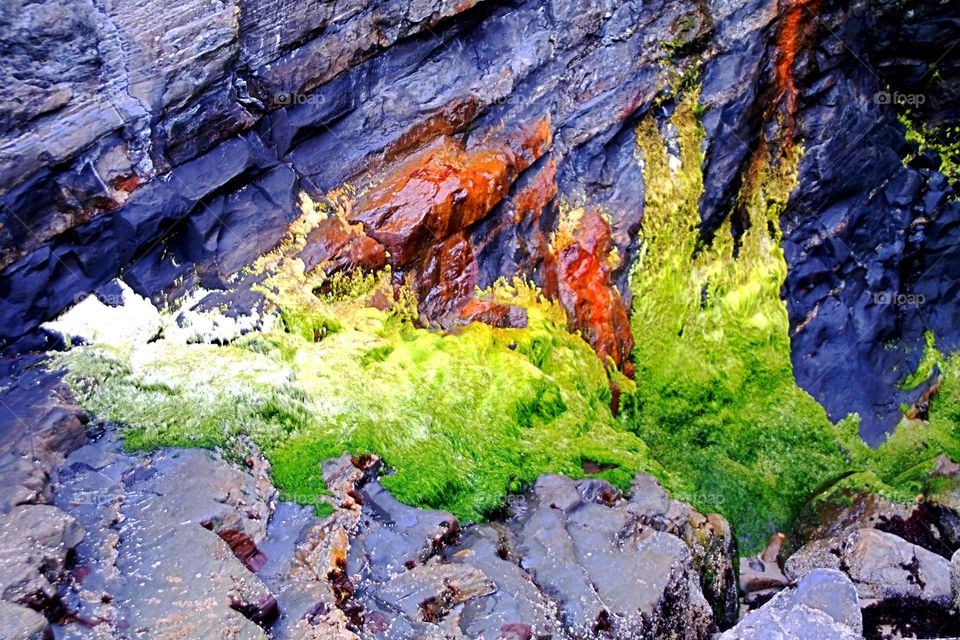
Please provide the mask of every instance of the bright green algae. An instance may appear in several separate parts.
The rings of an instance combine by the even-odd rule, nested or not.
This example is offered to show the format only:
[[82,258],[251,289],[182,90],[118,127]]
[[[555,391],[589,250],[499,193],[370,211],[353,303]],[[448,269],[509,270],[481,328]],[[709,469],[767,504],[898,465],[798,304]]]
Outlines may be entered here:
[[[957,185],[960,181],[960,126],[934,126],[924,122],[907,110],[899,114],[899,120],[906,130],[905,139],[909,142],[916,143],[919,153],[929,149],[937,153],[941,161],[939,169],[952,184]],[[904,163],[908,163],[913,159],[912,154],[904,159]]]
[[[960,352],[944,358],[936,348],[934,336],[928,333],[925,354],[916,371],[906,378],[915,387],[921,377],[925,380],[932,374],[935,366],[940,372],[939,392],[930,399],[929,421],[903,421],[891,436],[874,451],[861,444],[854,453],[853,474],[839,482],[822,496],[818,496],[818,500],[844,501],[845,495],[857,491],[876,491],[893,500],[910,501],[921,495],[931,496],[953,484],[954,480],[928,477],[939,455],[945,455],[953,461],[960,461]],[[900,386],[910,388],[906,383]]]
[[[877,490],[896,499],[911,499],[919,476],[928,471],[937,452],[957,453],[958,435],[948,409],[926,426],[903,425],[878,451],[872,451],[858,438],[856,415],[833,426],[820,405],[796,385],[790,360],[789,321],[780,291],[787,269],[780,245],[779,216],[795,184],[796,168],[802,149],[789,147],[776,153],[763,145],[740,193],[737,213],[747,223],[735,248],[729,218],[709,244],[701,238],[698,204],[703,191],[700,150],[703,133],[696,117],[697,94],[695,89],[680,100],[669,122],[679,140],[680,156],[671,163],[656,119],[649,115],[637,128],[638,155],[644,170],[646,202],[641,232],[642,248],[630,280],[633,297],[632,328],[635,339],[636,392],[625,396],[624,420],[648,445],[655,459],[664,467],[666,487],[704,510],[721,512],[732,522],[744,552],[759,550],[772,532],[788,530],[796,518],[818,500],[841,498],[844,491]],[[926,380],[933,366],[929,356],[905,384]],[[904,475],[906,467],[915,466],[912,482]]]
[[[669,161],[658,123],[650,116],[637,128],[638,158],[643,164],[646,192],[641,251],[632,273],[635,384],[603,366],[584,340],[567,332],[564,313],[525,283],[500,283],[482,295],[527,309],[526,329],[497,329],[478,322],[449,333],[414,326],[415,303],[408,291],[386,310],[370,306],[374,296],[392,297],[388,276],[338,277],[326,282],[302,274],[302,264],[276,256],[253,270],[272,274],[264,290],[279,312],[280,326],[221,346],[161,340],[134,348],[97,346],[75,348],[60,358],[83,405],[103,417],[125,425],[127,446],[138,450],[175,445],[232,448],[238,435],[254,441],[271,461],[273,478],[285,497],[312,504],[325,492],[319,463],[342,452],[379,454],[391,471],[382,482],[406,503],[450,510],[466,520],[480,519],[502,505],[504,497],[548,471],[581,477],[585,460],[609,469],[601,475],[624,488],[637,470],[654,473],[676,497],[729,518],[745,553],[759,549],[773,531],[788,529],[795,518],[823,500],[841,501],[854,491],[875,490],[892,499],[909,500],[928,487],[927,475],[940,452],[960,461],[959,358],[942,359],[928,335],[928,351],[916,373],[904,376],[904,388],[924,382],[936,363],[943,374],[942,391],[932,404],[930,423],[905,423],[874,452],[857,437],[856,416],[833,426],[820,406],[796,385],[790,362],[789,323],[779,291],[787,271],[780,245],[778,217],[793,187],[800,148],[774,157],[763,151],[741,193],[738,213],[748,224],[735,247],[729,221],[708,244],[700,237],[698,203],[703,190],[696,88],[682,96],[671,119],[680,145],[679,163]],[[621,418],[614,419],[609,411],[611,375],[623,390]],[[291,232],[293,245],[304,242],[310,221]]]
[[105,418],[126,425],[126,444],[135,450],[165,446],[225,446],[233,436],[245,435],[258,445],[271,462],[274,481],[285,497],[310,503],[324,490],[320,462],[346,452],[379,454],[392,471],[382,482],[403,502],[450,510],[462,519],[475,520],[502,505],[507,491],[519,489],[546,471],[581,477],[583,460],[616,468],[605,474],[622,487],[637,470],[650,470],[645,444],[611,418],[608,379],[598,358],[581,338],[566,331],[563,313],[520,282],[515,288],[501,283],[489,294],[526,307],[529,325],[522,329],[500,329],[476,323],[449,334],[414,327],[400,312],[364,306],[375,288],[356,298],[284,295],[281,328],[237,340],[232,345],[186,344],[162,340],[127,351],[94,346],[74,349],[63,358],[84,405]]

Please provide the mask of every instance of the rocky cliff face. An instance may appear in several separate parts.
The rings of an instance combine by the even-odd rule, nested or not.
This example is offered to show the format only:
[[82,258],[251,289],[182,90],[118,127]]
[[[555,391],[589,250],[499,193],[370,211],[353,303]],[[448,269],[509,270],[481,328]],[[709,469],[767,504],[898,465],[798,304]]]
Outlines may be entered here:
[[[213,289],[279,241],[298,211],[298,192],[329,201],[349,192],[349,206],[315,230],[304,263],[329,272],[391,265],[396,283],[412,282],[420,303],[421,322],[449,327],[479,317],[514,325],[521,320],[474,299],[474,290],[515,274],[531,279],[565,307],[571,328],[580,329],[601,357],[630,372],[630,336],[628,274],[637,254],[645,187],[632,129],[679,83],[701,82],[704,190],[699,207],[705,239],[731,219],[734,236],[742,232],[737,197],[771,131],[804,149],[796,188],[780,218],[789,272],[782,293],[788,304],[796,379],[837,419],[856,410],[866,439],[875,443],[897,420],[900,402],[915,403],[927,387],[897,388],[921,360],[925,331],[947,352],[957,348],[955,277],[960,253],[953,240],[960,210],[934,149],[946,149],[956,120],[957,12],[950,3],[840,2],[818,0],[614,3],[538,2],[341,3],[231,0],[211,3],[145,3],[132,10],[111,1],[8,3],[0,16],[8,97],[0,108],[0,294],[4,306],[0,335],[12,352],[39,346],[36,326],[119,274],[140,293],[159,299],[178,295],[196,284]],[[911,145],[899,117],[906,105],[927,139]]]
[[81,637],[473,638],[753,638],[938,636],[960,631],[960,385],[958,312],[960,133],[960,17],[956,3],[916,0],[494,1],[149,0],[134,7],[107,0],[0,1],[1,76],[8,95],[0,104],[0,571],[0,638]]

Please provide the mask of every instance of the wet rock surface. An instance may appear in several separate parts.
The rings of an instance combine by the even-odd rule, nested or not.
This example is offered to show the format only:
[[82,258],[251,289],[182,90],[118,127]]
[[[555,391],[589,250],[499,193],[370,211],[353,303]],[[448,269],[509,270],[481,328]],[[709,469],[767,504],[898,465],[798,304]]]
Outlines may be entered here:
[[534,488],[511,505],[514,515],[502,522],[461,529],[450,514],[411,508],[397,502],[370,474],[376,465],[360,469],[365,463],[345,457],[325,465],[325,475],[336,496],[345,496],[332,516],[305,528],[290,571],[297,579],[278,600],[294,603],[285,613],[295,633],[310,631],[315,637],[462,638],[540,637],[707,638],[713,627],[713,610],[701,591],[690,547],[680,538],[644,525],[605,481],[575,481],[559,476],[542,476]]
[[[933,108],[934,98],[946,87],[956,85],[956,62],[950,62],[941,81],[902,73],[904,50],[923,52],[939,20],[956,21],[956,11],[930,2],[906,17],[890,2],[871,2],[849,13],[828,2],[817,12],[801,11],[801,23],[816,32],[816,44],[796,57],[794,75],[798,86],[809,88],[797,97],[797,134],[806,144],[798,178],[800,186],[781,218],[788,272],[785,288],[791,327],[792,360],[798,384],[817,398],[834,421],[853,411],[859,413],[863,438],[875,446],[900,418],[899,403],[914,404],[934,382],[933,378],[910,390],[896,388],[905,371],[915,371],[922,355],[924,330],[943,337],[942,349],[954,351],[958,335],[951,317],[956,317],[954,285],[943,269],[956,269],[957,249],[948,238],[957,225],[960,208],[937,160],[925,159],[904,143],[904,126],[886,103],[892,93],[919,95],[937,115],[931,120],[942,124],[956,120],[956,104],[946,100]],[[882,348],[885,340],[894,340],[895,348]]]
[[75,519],[52,505],[25,505],[13,509],[0,519],[0,535],[3,541],[0,545],[0,555],[2,559],[2,576],[0,580],[0,596],[7,601],[44,608],[55,605],[57,594],[54,584],[63,576],[69,556],[84,537],[84,529]]
[[849,579],[838,571],[819,569],[809,573],[793,587],[782,591],[762,607],[748,614],[737,626],[721,635],[721,640],[761,640],[815,638],[823,640],[853,640],[862,637],[863,623],[856,589]]
[[66,603],[72,613],[124,637],[207,637],[226,632],[249,638],[264,636],[259,623],[265,626],[277,615],[275,598],[249,568],[258,566],[256,544],[264,538],[271,510],[272,486],[203,450],[167,450],[146,456],[125,455],[113,433],[107,436],[74,452],[61,467],[57,502],[87,525],[89,533],[78,549],[71,588]]
[[[67,453],[50,454],[49,471],[27,501],[0,515],[0,554],[4,634],[19,638],[41,638],[53,628],[58,637],[181,638],[239,637],[378,638],[709,638],[717,625],[733,623],[722,614],[731,606],[733,549],[728,525],[717,515],[704,516],[668,497],[652,478],[640,475],[627,497],[602,480],[544,476],[526,493],[513,498],[507,519],[462,528],[452,514],[404,506],[379,484],[380,464],[375,458],[340,457],[322,464],[330,496],[314,496],[314,502],[330,504],[333,514],[319,519],[312,508],[277,501],[266,463],[248,443],[240,442],[229,460],[216,453],[197,449],[164,449],[147,453],[126,452],[114,426],[106,425],[81,434]],[[33,372],[27,374],[29,392],[16,385],[6,393],[29,395],[58,387],[57,375],[48,373],[45,387]],[[23,460],[12,445],[30,433],[14,420],[6,428],[5,454]],[[42,414],[59,423],[71,405],[56,397]]]
[[53,636],[48,621],[40,614],[28,608],[16,605],[6,601],[0,601],[0,636],[7,640],[47,640]]
[[[875,97],[885,90],[929,96],[916,112],[935,126],[956,123],[956,51],[941,40],[957,19],[951,3],[923,2],[912,8],[905,29],[894,3],[872,0],[851,9],[842,3],[742,0],[730,3],[563,1],[324,4],[233,0],[213,5],[191,0],[170,11],[153,1],[130,12],[112,5],[53,1],[11,3],[0,29],[16,74],[3,70],[12,97],[0,109],[0,337],[9,352],[51,346],[36,327],[122,272],[136,292],[160,301],[202,287],[224,288],[233,274],[278,243],[297,212],[301,190],[319,201],[336,189],[353,188],[352,209],[317,230],[302,258],[309,268],[336,271],[394,266],[398,283],[413,278],[424,323],[455,324],[471,300],[474,289],[520,273],[545,288],[565,306],[572,328],[580,330],[602,357],[624,367],[630,350],[628,273],[637,256],[645,187],[635,153],[634,125],[649,111],[662,109],[668,86],[696,63],[704,113],[704,195],[699,206],[706,238],[730,213],[767,125],[778,123],[805,148],[798,188],[782,216],[794,368],[799,382],[838,419],[855,410],[871,443],[893,426],[901,403],[914,404],[927,389],[900,390],[896,372],[915,370],[925,329],[933,331],[945,352],[957,347],[955,274],[959,252],[953,239],[960,211],[935,154],[911,152],[892,102]],[[564,204],[590,210],[565,242],[563,235]],[[924,308],[882,302],[898,293],[924,297]]]

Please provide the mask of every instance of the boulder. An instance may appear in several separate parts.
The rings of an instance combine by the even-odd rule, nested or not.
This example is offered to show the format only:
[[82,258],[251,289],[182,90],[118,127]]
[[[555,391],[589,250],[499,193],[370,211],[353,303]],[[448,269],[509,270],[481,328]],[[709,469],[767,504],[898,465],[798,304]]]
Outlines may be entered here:
[[721,635],[719,640],[805,640],[812,637],[821,640],[855,640],[862,637],[863,625],[856,588],[849,578],[836,570],[818,569],[807,574],[793,587],[783,590],[761,607],[747,614],[745,618],[734,627]]
[[0,456],[0,513],[7,513],[15,507],[22,505],[49,503],[51,499],[51,493],[49,485],[50,477],[50,471],[47,465],[32,461],[27,457],[16,455],[9,452],[2,452]]
[[626,499],[605,481],[594,479],[576,481],[560,476],[542,476],[528,493],[513,498],[509,520],[461,529],[450,514],[401,505],[376,481],[377,460],[344,457],[324,463],[323,470],[336,507],[332,515],[305,527],[278,598],[297,622],[288,628],[293,637],[338,639],[375,637],[388,639],[466,637],[492,640],[549,636],[561,640],[607,633],[619,638],[708,638],[713,628],[713,612],[702,592],[691,546],[677,535],[642,525]]
[[903,634],[921,633],[923,637],[951,635],[960,627],[960,618],[954,605],[956,576],[955,567],[950,560],[890,533],[871,528],[861,528],[847,535],[809,543],[787,560],[786,569],[789,576],[801,578],[826,568],[841,571],[851,579],[859,595],[866,635]]
[[733,562],[737,555],[736,541],[729,523],[719,514],[702,514],[687,503],[671,499],[656,479],[646,474],[637,474],[631,486],[629,501],[625,508],[638,517],[641,525],[672,534],[682,539],[690,547],[694,567],[700,577],[702,591],[713,609],[716,624],[722,629],[732,626],[739,617],[739,598],[736,575]]
[[[951,541],[950,524],[956,513],[949,505],[951,481],[940,485],[947,487],[906,502],[895,502],[873,493],[858,493],[849,497],[849,503],[843,506],[829,500],[795,526],[793,534],[784,549],[785,555],[790,556],[809,541],[830,545],[827,540],[843,540],[856,531],[863,528],[871,528],[893,534],[948,559],[956,545]],[[939,474],[936,467],[931,474],[931,479],[937,478]]]
[[483,572],[495,585],[495,591],[466,603],[459,615],[458,626],[467,637],[495,640],[501,637],[505,639],[542,636],[551,633],[559,633],[558,605],[539,588],[528,573],[524,571],[515,552],[517,541],[512,532],[503,524],[497,523],[486,526],[469,528],[465,531],[462,543],[451,556],[454,562],[467,564]]
[[952,605],[951,574],[950,561],[891,534],[872,529],[864,529],[850,536],[845,543],[842,556],[846,572],[857,586],[861,599],[866,601],[892,599],[914,598],[942,606],[946,608]]
[[690,549],[680,538],[666,532],[639,528],[636,516],[621,505],[617,508],[604,503],[584,500],[575,482],[565,477],[546,475],[539,478],[529,496],[525,511],[511,525],[517,537],[516,553],[524,570],[557,605],[558,615],[566,632],[575,636],[607,631],[619,638],[706,638],[713,628],[713,613],[701,590]]
[[376,591],[380,599],[391,605],[409,619],[435,623],[441,621],[456,606],[493,593],[496,589],[495,584],[480,570],[468,564],[456,563],[431,562],[416,567],[401,574]]
[[0,600],[0,637],[4,640],[52,640],[53,634],[48,622],[42,615],[31,609]]
[[951,586],[955,608],[960,609],[960,549],[951,557]]
[[63,577],[71,553],[84,537],[84,529],[74,518],[53,505],[26,505],[17,507],[0,517],[0,599],[40,608],[50,606],[57,597],[56,583]]
[[945,486],[927,496],[928,505],[935,513],[937,524],[945,542],[951,548],[960,547],[960,466],[942,454],[937,458],[934,468],[930,474],[931,478],[939,479]]
[[810,543],[788,559],[786,569],[793,578],[800,578],[817,567],[843,570],[857,586],[860,597],[867,604],[892,599],[914,598],[947,608],[952,601],[950,560],[910,543],[895,535],[871,528],[864,528],[855,531],[845,538],[835,538]]

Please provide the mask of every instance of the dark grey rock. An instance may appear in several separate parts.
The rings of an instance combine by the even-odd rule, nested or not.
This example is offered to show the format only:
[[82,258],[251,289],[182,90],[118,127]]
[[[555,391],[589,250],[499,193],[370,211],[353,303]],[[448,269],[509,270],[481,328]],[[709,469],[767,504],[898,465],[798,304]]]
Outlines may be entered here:
[[48,621],[39,613],[31,609],[0,600],[0,637],[4,640],[48,640],[53,637]]
[[516,545],[516,541],[508,529],[501,525],[468,529],[465,533],[462,548],[453,555],[455,561],[467,563],[481,571],[496,585],[494,593],[467,602],[460,613],[459,627],[467,637],[495,640],[506,633],[502,629],[507,628],[509,633],[522,633],[521,629],[512,629],[511,624],[526,627],[533,634],[541,636],[559,632],[560,623],[557,617],[557,605],[542,591],[511,554]]
[[63,576],[70,555],[84,537],[84,528],[72,517],[53,505],[23,505],[0,517],[0,598],[7,601],[40,608],[50,605],[57,596],[56,584]]
[[689,549],[683,541],[669,533],[639,531],[635,516],[626,510],[583,501],[575,483],[561,476],[541,476],[532,491],[529,510],[512,526],[518,539],[516,550],[522,568],[557,605],[559,617],[565,632],[575,637],[607,629],[617,637],[628,638],[657,637],[706,637],[712,626],[713,614],[700,589]]
[[112,633],[134,637],[203,638],[226,633],[245,638],[260,638],[279,613],[274,595],[250,569],[262,567],[266,559],[256,545],[264,540],[275,491],[266,476],[266,469],[254,453],[244,468],[235,467],[209,452],[198,450],[165,450],[141,457],[124,453],[112,433],[70,455],[60,470],[60,485],[55,496],[58,506],[71,512],[89,532],[76,551],[75,581],[66,596],[70,608],[86,620],[104,620]]
[[456,606],[490,594],[496,590],[495,584],[481,571],[467,564],[460,564],[431,562],[402,573],[377,590],[377,597],[391,606],[412,621],[439,622]]
[[366,566],[372,580],[385,581],[405,570],[405,563],[412,562],[418,564],[424,562],[440,550],[450,541],[454,539],[459,526],[455,517],[445,512],[416,509],[400,503],[376,481],[363,486],[361,493],[365,515],[371,518],[368,525],[353,540],[351,550],[351,560]]
[[734,562],[737,555],[735,538],[728,522],[718,514],[702,514],[690,505],[670,498],[654,477],[644,474],[637,474],[631,486],[629,500],[625,508],[637,517],[641,526],[645,526],[677,536],[685,542],[691,550],[693,565],[700,578],[702,591],[713,609],[715,621],[719,628],[724,629],[734,624],[739,617],[739,598]]
[[953,598],[951,561],[890,533],[871,528],[861,528],[843,537],[818,540],[807,544],[787,560],[786,567],[789,574],[800,579],[823,568],[842,571],[852,580],[857,589],[862,607],[870,607],[893,620],[911,615],[908,611],[901,611],[904,602],[914,602],[918,608],[923,607],[945,614],[952,606]]
[[749,613],[740,623],[720,636],[720,640],[774,640],[807,639],[814,638],[820,640],[854,640],[862,637],[863,625],[856,588],[844,574],[834,570],[818,569],[808,574],[793,587],[781,592],[760,608]]
[[913,597],[949,608],[952,602],[950,561],[893,535],[873,529],[865,529],[855,533],[846,540],[843,555],[846,572],[857,586],[862,600],[877,600]]
[[951,584],[953,596],[953,606],[960,609],[960,549],[951,557]]

